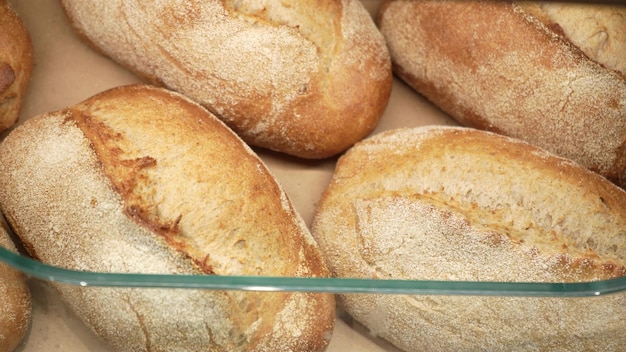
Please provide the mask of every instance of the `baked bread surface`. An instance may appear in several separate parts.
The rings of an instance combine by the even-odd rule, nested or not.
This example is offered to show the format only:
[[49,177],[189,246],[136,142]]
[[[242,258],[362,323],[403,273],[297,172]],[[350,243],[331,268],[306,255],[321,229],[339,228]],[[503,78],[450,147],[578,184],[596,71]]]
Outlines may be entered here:
[[331,1],[163,1],[147,3],[139,1],[114,1],[98,2],[75,0],[63,0],[63,5],[69,20],[79,36],[99,51],[154,84],[158,84],[183,93],[203,105],[224,121],[248,143],[254,145],[305,158],[325,158],[339,153],[371,132],[377,124],[390,96],[392,75],[389,55],[382,36],[361,3],[355,0]]
[[31,40],[28,32],[21,19],[6,0],[0,0],[0,132],[9,128],[15,124],[19,117],[22,103],[30,79],[33,63],[33,50]]
[[[32,314],[32,306],[31,295],[24,275],[7,264],[0,262],[0,351],[5,351],[9,352],[15,350],[27,334]],[[15,246],[5,228],[3,223],[0,223],[0,246],[13,251],[17,251]]]
[[[226,126],[200,106],[178,94],[149,86],[135,85],[109,90],[68,108],[29,119],[9,134],[0,148],[0,202],[3,212],[31,255],[45,263],[67,268],[100,272],[288,276],[328,276],[317,246],[284,192],[258,157]],[[334,297],[327,294],[83,287],[55,284],[64,299],[95,332],[116,349],[139,351],[317,351],[326,349],[334,323]]]
[[623,4],[615,4],[611,5],[606,3],[596,4],[589,2],[581,2],[576,4],[565,2],[549,2],[521,1],[516,3],[525,12],[534,16],[554,31],[561,34],[584,53],[590,59],[601,64],[608,69],[615,70],[626,76],[626,60],[623,55],[626,51],[626,9]]
[[622,186],[626,185],[626,79],[622,70],[626,61],[622,47],[626,46],[625,7],[600,5],[516,3],[496,1],[387,1],[382,5],[377,22],[387,41],[396,74],[412,87],[463,125],[488,130],[521,139],[577,162]]
[[[460,281],[531,282],[585,282],[626,276],[626,192],[600,176],[572,162],[520,141],[492,133],[461,127],[432,126],[419,128],[394,130],[376,135],[355,145],[340,159],[330,184],[318,205],[311,230],[323,250],[333,275],[342,277]],[[626,343],[618,332],[625,328],[626,297],[622,294],[591,298],[501,297],[462,296],[354,295],[340,295],[340,302],[347,312],[377,335],[408,351],[511,350],[616,351]]]

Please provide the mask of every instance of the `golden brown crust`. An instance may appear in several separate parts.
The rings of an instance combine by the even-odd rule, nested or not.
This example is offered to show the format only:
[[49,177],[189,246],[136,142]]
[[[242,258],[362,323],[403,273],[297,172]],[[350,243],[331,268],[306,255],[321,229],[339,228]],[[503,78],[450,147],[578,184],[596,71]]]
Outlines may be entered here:
[[27,88],[30,77],[33,64],[33,51],[30,37],[23,23],[17,14],[6,0],[0,0],[0,132],[7,129],[13,125],[19,117],[22,101]]
[[[4,263],[0,262],[0,350],[9,352],[14,350],[20,343],[27,333],[30,322],[32,305],[30,292],[23,274]],[[0,246],[15,251],[16,249],[5,228],[3,223],[0,223]]]
[[[626,192],[602,177],[566,159],[555,156],[523,142],[492,133],[461,127],[431,126],[385,132],[358,143],[339,160],[333,177],[316,210],[312,230],[334,275],[344,277],[457,281],[556,282],[584,282],[626,276]],[[557,348],[570,351],[610,351],[624,345],[626,340],[612,335],[626,327],[621,316],[626,313],[625,295],[604,297],[596,306],[585,299],[376,295],[342,295],[341,300],[347,311],[375,333],[408,351],[511,350],[549,350]]]
[[183,6],[173,1],[163,3],[161,7],[145,8],[136,3],[110,1],[98,3],[83,1],[64,0],[62,4],[69,19],[79,36],[100,51],[149,81],[183,93],[205,106],[250,144],[305,158],[325,158],[339,153],[371,132],[375,127],[387,104],[390,95],[392,78],[390,60],[384,41],[368,13],[359,1],[352,0],[316,2],[304,1],[216,1],[190,2]]
[[411,86],[464,125],[484,129],[519,138],[573,160],[623,186],[626,180],[626,80],[622,74],[606,68],[589,58],[554,26],[547,26],[518,6],[509,2],[475,1],[388,1],[382,8],[378,18],[379,26],[386,38],[396,73]]
[[[69,108],[30,119],[7,136],[0,152],[1,205],[9,221],[32,254],[47,263],[81,270],[155,273],[286,276],[324,276],[328,274],[316,244],[282,189],[259,158],[231,131],[203,108],[178,94],[149,86],[137,85],[108,90]],[[145,350],[206,350],[207,346],[223,351],[323,350],[327,346],[334,322],[334,298],[325,294],[149,290],[91,289],[58,285],[58,289],[80,317],[110,344],[118,348]]]

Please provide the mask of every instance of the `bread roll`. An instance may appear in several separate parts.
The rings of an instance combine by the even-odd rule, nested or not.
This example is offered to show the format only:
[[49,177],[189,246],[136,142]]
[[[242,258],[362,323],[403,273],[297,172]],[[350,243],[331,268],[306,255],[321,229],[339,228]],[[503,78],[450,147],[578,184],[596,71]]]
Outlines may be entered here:
[[[9,352],[15,350],[27,333],[30,322],[32,305],[30,292],[23,274],[0,261],[0,351],[5,351]],[[17,250],[4,227],[4,224],[0,222],[0,246],[15,251]]]
[[[328,273],[315,242],[283,190],[263,163],[231,130],[200,106],[178,94],[150,86],[134,85],[116,88],[96,95],[76,105],[27,120],[9,134],[0,147],[0,202],[2,210],[31,255],[45,263],[70,269],[103,272],[327,277]],[[58,291],[80,318],[117,351],[321,351],[327,347],[334,324],[334,298],[331,294],[114,288],[85,287],[55,284]]]
[[0,132],[5,130],[14,125],[19,117],[22,101],[26,91],[30,77],[33,63],[33,50],[29,34],[18,15],[6,0],[0,0]]
[[[522,142],[489,132],[460,127],[431,126],[385,132],[358,143],[340,159],[330,184],[319,203],[311,230],[320,245],[333,275],[341,277],[459,281],[531,282],[584,282],[626,276],[626,192],[602,177],[574,163]],[[377,335],[408,351],[617,351],[626,346],[625,328],[626,295],[621,294],[583,298],[457,296],[451,295],[342,295],[340,301],[347,312]]]
[[300,0],[280,1],[253,0],[241,1],[204,1],[198,2],[169,0],[144,4],[138,1],[101,1],[62,0],[63,5],[69,19],[79,36],[99,51],[151,82],[183,93],[203,105],[224,121],[248,143],[304,158],[324,158],[337,154],[370,133],[377,124],[389,99],[392,79],[390,60],[385,44],[370,15],[358,0],[304,1]]
[[396,74],[412,87],[463,125],[492,131],[521,139],[575,161],[588,168],[605,176],[622,187],[626,186],[626,58],[626,6],[563,3],[559,4],[514,3],[497,1],[388,1],[380,8],[378,24],[387,41]]

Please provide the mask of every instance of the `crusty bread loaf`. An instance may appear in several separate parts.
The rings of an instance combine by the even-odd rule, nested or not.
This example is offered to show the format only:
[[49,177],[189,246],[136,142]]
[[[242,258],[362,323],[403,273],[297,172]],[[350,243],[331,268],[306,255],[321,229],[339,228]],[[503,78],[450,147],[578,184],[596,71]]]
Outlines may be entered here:
[[562,35],[579,49],[590,59],[599,63],[608,69],[617,71],[626,76],[626,9],[625,4],[620,5],[595,4],[591,2],[580,2],[576,3],[566,2],[551,2],[521,1],[517,3],[523,11],[534,16],[555,32]]
[[29,81],[33,64],[33,50],[29,34],[18,14],[14,11],[6,0],[0,0],[0,132],[14,125],[19,117],[23,98],[25,94]]
[[300,0],[280,1],[253,0],[184,2],[169,0],[146,5],[136,1],[103,1],[63,0],[62,4],[75,31],[93,47],[149,81],[183,93],[203,105],[224,121],[248,143],[305,158],[323,158],[337,154],[370,133],[377,124],[390,96],[392,76],[390,60],[385,44],[370,15],[358,0],[304,1]]
[[[31,297],[30,292],[23,274],[4,263],[0,262],[0,351],[4,351],[8,352],[12,351],[18,346],[25,336],[28,330],[31,316]],[[0,246],[15,251],[17,250],[4,227],[4,223],[0,222]]]
[[464,125],[492,131],[521,139],[575,161],[588,168],[605,176],[622,187],[626,186],[626,80],[624,75],[626,36],[626,6],[570,4],[539,4],[525,2],[523,6],[504,1],[387,1],[381,6],[377,22],[387,41],[396,74],[416,90]]
[[[420,280],[522,282],[584,282],[626,276],[626,192],[602,177],[572,162],[520,141],[494,133],[461,127],[432,126],[388,131],[360,142],[350,149],[339,161],[333,177],[316,210],[312,230],[335,276],[380,279],[415,279]],[[626,294],[587,298],[374,295],[345,295],[339,296],[346,311],[376,334],[409,351],[617,351],[626,346],[625,328]]]
[[[27,120],[10,133],[0,147],[0,207],[31,255],[48,264],[79,270],[111,272],[284,276],[324,276],[329,275],[316,244],[286,195],[267,168],[242,140],[206,110],[180,94],[140,84],[108,90],[74,106]],[[57,289],[72,308],[96,333],[117,350],[150,351],[319,351],[327,347],[334,324],[334,297],[330,294],[148,289],[94,288],[56,284]]]

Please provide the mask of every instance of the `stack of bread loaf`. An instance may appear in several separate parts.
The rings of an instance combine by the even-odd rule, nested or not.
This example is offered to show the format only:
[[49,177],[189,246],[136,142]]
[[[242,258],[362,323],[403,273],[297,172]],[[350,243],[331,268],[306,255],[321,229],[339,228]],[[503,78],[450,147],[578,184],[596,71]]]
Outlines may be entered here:
[[[238,276],[353,277],[372,279],[569,283],[626,277],[626,39],[626,5],[489,1],[377,1],[366,10],[366,0],[290,1],[244,0],[210,1],[108,1],[60,0],[58,21],[84,50],[135,76],[142,84],[118,84],[61,107],[24,117],[15,125],[30,77],[33,55],[29,35],[5,2],[0,4],[0,45],[0,128],[7,130],[0,146],[0,210],[25,253],[46,264],[80,271]],[[63,303],[110,349],[122,351],[335,351],[336,295],[324,293],[227,291],[81,287],[52,282]],[[626,296],[621,293],[594,298],[572,298],[383,294],[338,294],[339,307],[372,333],[404,351],[521,350],[620,351],[626,343]],[[0,304],[0,350],[13,350],[25,336],[31,316],[29,291],[22,274],[0,265],[0,289],[14,290]],[[406,101],[429,101],[437,110],[388,109],[402,98],[392,93],[392,83]],[[63,89],[57,78],[52,89],[34,89],[29,99]],[[307,186],[303,173],[315,174],[316,188]],[[282,174],[284,164],[296,172]],[[0,238],[0,246],[16,249]]]
[[[254,152],[243,142],[306,158],[325,158],[339,153],[374,130],[390,96],[392,72],[385,44],[370,15],[359,1],[344,0],[315,4],[307,1],[275,2],[242,2],[162,3],[62,1],[67,19],[88,43],[153,84],[184,92],[186,96],[144,85],[118,87],[94,96],[76,105],[30,118],[8,134],[0,151],[0,209],[30,255],[45,263],[74,270],[182,274],[291,276],[328,276],[319,248],[278,182]],[[335,307],[333,294],[294,293],[186,292],[112,289],[92,289],[56,284],[58,291],[75,313],[112,347],[121,350],[317,351],[326,349],[333,329]]]

